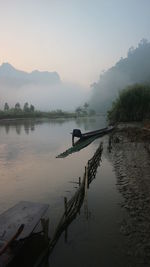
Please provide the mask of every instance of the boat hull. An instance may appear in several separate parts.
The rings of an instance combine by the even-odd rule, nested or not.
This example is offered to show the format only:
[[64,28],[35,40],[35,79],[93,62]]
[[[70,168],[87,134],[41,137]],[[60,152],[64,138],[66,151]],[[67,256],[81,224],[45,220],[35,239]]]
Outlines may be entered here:
[[110,131],[111,133],[114,129],[114,127],[108,127],[98,130],[90,132],[89,132],[82,134],[83,135],[79,138],[82,140],[92,137],[97,136],[102,136],[109,133]]

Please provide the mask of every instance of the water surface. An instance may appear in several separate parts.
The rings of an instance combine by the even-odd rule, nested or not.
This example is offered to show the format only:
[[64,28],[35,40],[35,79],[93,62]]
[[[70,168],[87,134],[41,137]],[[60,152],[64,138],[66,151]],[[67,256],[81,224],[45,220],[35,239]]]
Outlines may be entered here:
[[[82,177],[84,172],[84,168],[87,162],[93,155],[100,143],[100,139],[96,140],[78,153],[71,154],[70,156],[63,159],[57,159],[56,156],[71,146],[71,137],[70,132],[75,128],[79,128],[84,132],[90,130],[94,130],[105,127],[106,123],[104,117],[96,117],[96,118],[72,120],[46,120],[42,121],[26,120],[8,121],[0,124],[0,213],[22,200],[46,203],[50,205],[49,212],[51,227],[50,231],[53,231],[63,212],[63,200],[64,196],[71,197],[76,190],[76,184],[71,183],[78,181],[78,176]],[[64,236],[62,235],[49,260],[50,266],[96,266],[128,266],[119,264],[122,260],[125,264],[123,240],[119,232],[119,228],[118,223],[122,216],[122,212],[119,205],[120,197],[115,185],[116,181],[112,166],[108,158],[104,153],[96,178],[92,183],[88,192],[88,197],[85,201],[80,214],[69,227],[67,244],[64,241]]]

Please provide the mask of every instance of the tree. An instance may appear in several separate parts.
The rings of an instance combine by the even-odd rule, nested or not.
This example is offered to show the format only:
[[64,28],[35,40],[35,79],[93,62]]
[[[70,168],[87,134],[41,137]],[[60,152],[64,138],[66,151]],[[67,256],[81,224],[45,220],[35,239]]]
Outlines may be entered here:
[[30,112],[28,103],[27,101],[24,105],[24,109],[23,107],[24,112],[29,112],[29,110]]
[[[127,53],[128,57],[132,55],[133,54],[135,49],[133,48],[135,47],[131,46],[128,51],[128,55]],[[122,59],[123,61],[123,58]]]
[[90,105],[86,102],[85,101],[84,106],[85,110],[87,110],[89,106]]
[[21,110],[21,107],[19,102],[18,101],[15,105],[15,110]]
[[92,85],[92,91],[90,103],[91,108],[94,108],[98,112],[105,112],[111,108],[112,103],[115,99],[119,92],[123,90],[127,86],[136,83],[141,83],[150,84],[150,43],[146,40],[141,40],[138,47],[133,48],[133,47],[129,49],[127,57],[120,60],[113,66],[107,70],[104,74],[101,74],[97,82]]
[[111,123],[120,122],[137,121],[141,121],[150,117],[150,86],[148,85],[136,84],[126,88],[122,91],[121,92],[118,97],[113,103],[112,107],[108,112],[108,119]]
[[82,108],[81,107],[77,107],[75,111],[76,112],[78,116],[80,116],[82,112]]
[[6,102],[4,106],[4,111],[8,111],[9,110],[9,106],[7,102]]
[[33,112],[35,111],[35,108],[31,103],[30,107],[30,111]]
[[83,111],[82,112],[84,116],[87,116],[88,115],[88,111],[89,105],[86,101],[83,106]]
[[144,39],[141,39],[138,46],[141,47],[139,46],[143,47],[141,46],[146,45],[149,43],[147,39],[146,38],[142,38]]

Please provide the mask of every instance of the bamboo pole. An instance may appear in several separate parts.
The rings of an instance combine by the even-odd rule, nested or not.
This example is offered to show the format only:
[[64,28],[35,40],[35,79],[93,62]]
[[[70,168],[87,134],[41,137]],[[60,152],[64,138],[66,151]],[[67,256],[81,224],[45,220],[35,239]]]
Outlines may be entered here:
[[65,216],[67,216],[67,197],[64,197],[64,204],[65,212]]

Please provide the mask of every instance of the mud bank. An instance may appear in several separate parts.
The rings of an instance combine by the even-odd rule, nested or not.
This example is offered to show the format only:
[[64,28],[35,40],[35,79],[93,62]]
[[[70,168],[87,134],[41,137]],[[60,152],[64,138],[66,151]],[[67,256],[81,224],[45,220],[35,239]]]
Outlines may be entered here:
[[123,197],[122,207],[126,210],[126,214],[121,223],[120,230],[122,234],[126,236],[128,243],[128,248],[127,253],[130,258],[131,256],[131,262],[134,261],[133,265],[131,264],[130,266],[139,266],[143,267],[149,266],[150,262],[150,132],[148,128],[128,126],[120,126],[111,136],[108,143],[109,145],[109,157],[113,164],[117,179],[117,187]]

